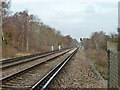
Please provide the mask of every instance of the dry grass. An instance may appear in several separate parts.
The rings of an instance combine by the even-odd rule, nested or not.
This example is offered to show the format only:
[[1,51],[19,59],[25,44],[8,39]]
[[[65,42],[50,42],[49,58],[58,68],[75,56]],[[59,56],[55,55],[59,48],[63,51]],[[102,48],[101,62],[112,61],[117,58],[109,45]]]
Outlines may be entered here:
[[15,48],[7,47],[2,49],[3,57],[3,58],[7,58],[14,57],[17,52],[18,54],[18,52]]
[[100,72],[104,79],[107,79],[108,77],[107,70],[108,72],[108,63],[107,52],[104,50],[100,50],[102,49],[96,50],[89,49],[87,50],[86,51],[86,52],[88,56],[91,60],[95,66],[98,71]]
[[36,49],[33,53],[33,51],[25,52],[20,52],[15,48],[11,47],[7,46],[9,47],[3,47],[2,50],[2,60],[0,60],[1,61],[11,58],[16,57],[24,56],[34,54],[43,52],[47,52],[47,50],[41,50],[43,49],[37,50]]
[[3,57],[2,56],[3,60],[6,59],[16,57],[23,56],[30,55],[30,53],[19,53],[17,50],[17,49],[10,47],[6,47],[5,49],[4,47],[2,51],[3,55],[2,53]]

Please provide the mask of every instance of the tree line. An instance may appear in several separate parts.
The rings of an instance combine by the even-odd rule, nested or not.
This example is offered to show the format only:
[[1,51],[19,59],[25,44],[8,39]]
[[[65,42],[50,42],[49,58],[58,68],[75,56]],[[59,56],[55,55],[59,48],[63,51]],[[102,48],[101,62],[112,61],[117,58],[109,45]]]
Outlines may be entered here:
[[108,36],[105,32],[101,31],[100,32],[96,32],[92,33],[91,37],[89,38],[84,38],[82,42],[82,43],[85,48],[86,49],[90,49],[88,48],[95,49],[100,49],[107,50],[107,42],[111,42],[118,43],[118,34],[116,33],[112,33],[109,35]]
[[3,22],[2,26],[4,35],[4,39],[2,40],[3,44],[3,56],[5,57],[9,56],[13,56],[17,53],[21,53],[28,52],[32,53],[39,52],[49,51],[51,46],[54,46],[54,49],[58,49],[58,47],[60,44],[62,48],[66,48],[75,46],[76,44],[77,43],[78,43],[76,39],[72,39],[71,36],[63,36],[60,31],[59,31],[54,28],[50,27],[50,26],[45,24],[37,17],[32,14],[29,14],[28,10],[23,11],[14,13],[14,14],[9,10],[11,5],[11,1],[9,0],[10,1],[3,2],[2,5],[3,8],[2,9],[3,14],[2,17]]

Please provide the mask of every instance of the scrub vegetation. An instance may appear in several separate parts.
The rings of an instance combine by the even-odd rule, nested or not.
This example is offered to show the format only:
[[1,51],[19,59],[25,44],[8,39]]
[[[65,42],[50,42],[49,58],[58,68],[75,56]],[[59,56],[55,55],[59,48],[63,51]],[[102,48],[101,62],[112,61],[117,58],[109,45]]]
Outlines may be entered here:
[[96,68],[101,74],[104,78],[105,79],[109,78],[107,77],[108,73],[107,75],[108,70],[107,72],[108,68],[108,62],[107,47],[107,41],[112,42],[113,42],[117,43],[118,41],[118,34],[111,33],[110,35],[105,35],[107,34],[102,31],[98,32],[95,32],[92,34],[90,38],[84,38],[82,42],[83,47],[84,45],[85,51],[86,53],[93,63]]

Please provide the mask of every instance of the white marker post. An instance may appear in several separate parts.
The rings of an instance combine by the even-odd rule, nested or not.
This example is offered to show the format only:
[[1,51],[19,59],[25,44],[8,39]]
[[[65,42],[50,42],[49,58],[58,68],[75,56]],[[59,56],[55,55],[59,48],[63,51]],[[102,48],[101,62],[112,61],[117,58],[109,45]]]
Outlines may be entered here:
[[55,50],[54,49],[54,46],[51,46],[51,51]]
[[61,49],[61,45],[59,45],[59,51]]

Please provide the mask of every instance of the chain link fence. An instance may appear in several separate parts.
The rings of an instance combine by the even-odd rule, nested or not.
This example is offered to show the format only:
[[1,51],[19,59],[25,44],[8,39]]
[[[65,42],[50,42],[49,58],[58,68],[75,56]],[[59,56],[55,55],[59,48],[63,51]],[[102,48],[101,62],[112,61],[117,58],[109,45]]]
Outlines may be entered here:
[[107,43],[108,57],[108,88],[119,88],[120,87],[120,83],[118,82],[120,82],[119,77],[119,64],[120,62],[118,58],[119,55],[118,50],[118,43],[108,42]]
[[118,68],[119,70],[118,66],[118,62],[119,64],[118,59],[118,52],[117,51],[109,50],[108,53],[109,60],[108,61],[108,66],[109,64],[108,69],[108,87],[111,88],[119,88],[119,82],[118,84],[119,81]]

